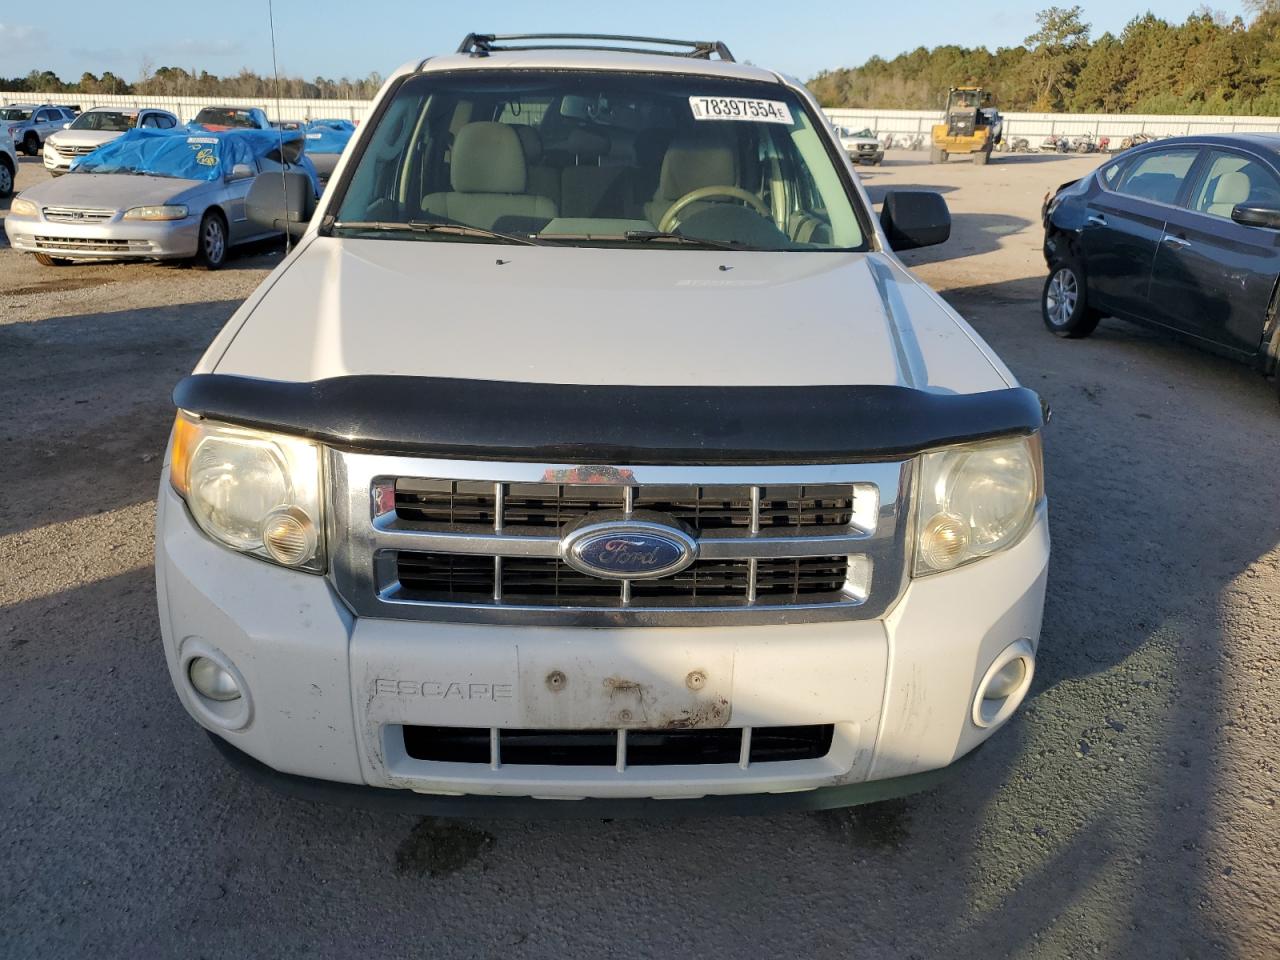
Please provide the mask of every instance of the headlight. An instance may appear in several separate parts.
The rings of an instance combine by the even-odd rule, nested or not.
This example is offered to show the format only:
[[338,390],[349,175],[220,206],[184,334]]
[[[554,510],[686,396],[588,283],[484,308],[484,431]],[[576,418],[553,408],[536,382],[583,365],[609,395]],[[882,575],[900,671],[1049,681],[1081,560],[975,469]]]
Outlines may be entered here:
[[175,423],[171,462],[171,481],[203,532],[233,549],[291,567],[322,573],[325,569],[320,452],[318,445],[297,438],[251,430],[201,419],[180,411]]
[[13,200],[9,211],[11,215],[30,216],[37,216],[39,212],[39,208],[37,204],[31,201],[23,199],[20,197]]
[[927,453],[921,457],[917,501],[917,528],[914,575],[921,576],[952,569],[1015,545],[1031,526],[1036,508],[1044,493],[1040,434],[1023,437],[986,442]]
[[143,206],[127,209],[122,218],[128,220],[168,221],[185,219],[188,215],[188,208],[184,205],[154,205],[152,206]]

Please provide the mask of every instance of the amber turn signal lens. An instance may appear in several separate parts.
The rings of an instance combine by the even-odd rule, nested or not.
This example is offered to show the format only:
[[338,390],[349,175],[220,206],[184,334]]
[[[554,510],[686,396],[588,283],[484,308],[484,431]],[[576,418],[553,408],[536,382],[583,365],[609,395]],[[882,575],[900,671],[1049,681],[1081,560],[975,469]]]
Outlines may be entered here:
[[183,412],[179,412],[175,420],[171,453],[170,477],[172,486],[181,495],[186,497],[189,491],[189,467],[195,447],[200,437],[200,431],[196,422]]

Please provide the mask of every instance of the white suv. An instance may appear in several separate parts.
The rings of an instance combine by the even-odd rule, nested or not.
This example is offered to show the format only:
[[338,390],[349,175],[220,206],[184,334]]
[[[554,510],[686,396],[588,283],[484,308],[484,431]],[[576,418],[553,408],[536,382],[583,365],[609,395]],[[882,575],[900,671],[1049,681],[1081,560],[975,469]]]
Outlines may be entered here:
[[317,206],[300,178],[259,178],[246,201],[249,217],[300,237],[293,252],[233,317],[174,396],[179,410],[160,488],[156,556],[162,633],[172,679],[183,705],[238,766],[295,790],[442,813],[736,811],[847,805],[924,788],[1008,720],[1032,684],[1050,548],[1041,467],[1042,407],[961,318],[906,270],[891,251],[946,240],[950,220],[937,194],[890,193],[879,223],[827,121],[801,83],[733,60],[723,44],[677,43],[672,53],[615,49],[636,39],[469,36],[457,54],[407,64],[388,80]]
[[13,140],[4,126],[0,124],[0,198],[6,198],[14,194],[18,165],[18,161]]

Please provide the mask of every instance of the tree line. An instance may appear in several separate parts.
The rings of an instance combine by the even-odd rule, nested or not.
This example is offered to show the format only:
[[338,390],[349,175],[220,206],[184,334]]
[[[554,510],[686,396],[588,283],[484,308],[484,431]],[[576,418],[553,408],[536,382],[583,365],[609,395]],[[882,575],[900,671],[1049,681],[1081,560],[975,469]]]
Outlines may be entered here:
[[1238,115],[1280,115],[1280,0],[1252,0],[1248,20],[1202,9],[1176,25],[1149,13],[1132,19],[1117,36],[1107,32],[1093,39],[1080,7],[1050,7],[1036,14],[1038,29],[1020,45],[991,50],[953,45],[917,49],[888,60],[875,56],[860,66],[821,72],[807,84],[823,106],[895,109],[941,109],[949,86],[980,85],[994,92],[1002,109],[1009,111]]
[[[38,94],[131,94],[157,96],[190,96],[264,100],[277,96],[277,84],[273,77],[264,77],[248,69],[242,69],[234,76],[220,77],[208,72],[165,66],[155,69],[144,63],[139,80],[129,82],[108,70],[99,75],[86,71],[77,81],[64,81],[52,71],[33,70],[24,77],[0,79],[0,90]],[[383,83],[382,77],[376,72],[359,79],[317,77],[313,80],[281,76],[278,87],[280,97],[306,99],[371,99]]]

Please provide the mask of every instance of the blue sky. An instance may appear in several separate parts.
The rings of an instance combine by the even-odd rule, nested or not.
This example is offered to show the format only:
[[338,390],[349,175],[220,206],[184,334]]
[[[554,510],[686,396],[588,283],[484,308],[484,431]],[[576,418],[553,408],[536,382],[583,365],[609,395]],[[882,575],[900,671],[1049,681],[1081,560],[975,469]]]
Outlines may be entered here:
[[[575,0],[477,0],[465,4],[432,0],[275,0],[277,48],[282,73],[305,76],[362,76],[374,70],[386,74],[408,59],[453,50],[467,31],[528,32],[561,29],[579,32],[631,33],[726,41],[737,57],[807,78],[822,68],[853,65],[876,53],[888,57],[912,48],[950,42],[993,47],[1018,43],[1034,28],[1034,12],[1052,0],[1018,4],[987,0],[888,2],[813,0],[765,3],[761,0],[639,0],[629,3]],[[0,5],[0,76],[22,75],[33,68],[52,69],[66,80],[109,69],[129,80],[136,79],[144,61],[229,75],[244,66],[265,74],[271,63],[266,0],[216,0],[210,3],[145,0],[63,0],[41,3],[15,0]],[[1129,19],[1148,10],[1178,22],[1204,3],[1193,0],[1082,2],[1095,34],[1119,31]],[[1210,5],[1230,16],[1242,14],[1241,0]]]

